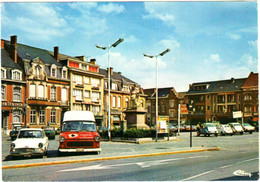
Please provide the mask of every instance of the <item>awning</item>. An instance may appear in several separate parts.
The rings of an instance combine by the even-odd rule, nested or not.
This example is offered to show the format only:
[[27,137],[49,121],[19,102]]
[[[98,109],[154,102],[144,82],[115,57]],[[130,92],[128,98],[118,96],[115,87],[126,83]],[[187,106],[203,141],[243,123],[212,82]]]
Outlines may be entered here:
[[258,117],[254,117],[252,120],[252,121],[257,122],[259,121],[259,118]]

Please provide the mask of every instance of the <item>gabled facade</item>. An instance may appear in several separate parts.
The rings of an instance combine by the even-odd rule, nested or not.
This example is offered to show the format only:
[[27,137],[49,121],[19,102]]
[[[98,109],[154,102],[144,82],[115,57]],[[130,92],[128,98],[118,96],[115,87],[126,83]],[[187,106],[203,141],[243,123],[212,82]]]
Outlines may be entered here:
[[[170,88],[158,88],[158,115],[167,116],[169,116],[169,119],[171,123],[177,123],[178,119],[178,105],[181,104],[186,104],[187,102],[186,98],[186,94],[185,92],[179,93],[177,93],[175,89],[172,87],[168,87]],[[146,100],[146,108],[147,112],[146,117],[146,124],[150,126],[152,126],[156,125],[156,90],[157,89],[154,88],[150,89],[144,89],[144,93],[147,95]],[[181,116],[180,120],[184,122],[186,121],[186,115],[181,115]]]
[[233,117],[233,111],[241,111],[242,107],[242,86],[246,80],[246,78],[238,79],[230,78],[232,79],[226,80],[215,81],[209,82],[193,83],[190,87],[188,93],[188,100],[194,100],[196,104],[196,110],[195,115],[189,117],[189,119],[196,123],[201,122],[221,121],[222,123],[226,123],[236,121]]
[[259,96],[258,85],[258,73],[255,73],[251,72],[248,77],[244,83],[241,88],[242,90],[242,110],[245,123],[246,122],[258,122],[259,120],[259,112],[258,114],[259,108],[259,101],[258,94]]
[[17,57],[19,65],[22,66],[24,71],[26,84],[26,98],[25,102],[26,106],[26,121],[25,126],[32,128],[40,128],[48,125],[53,126],[57,129],[61,126],[61,120],[62,116],[65,111],[69,110],[69,86],[68,68],[60,63],[58,57],[58,52],[56,52],[56,57],[51,55],[49,51],[25,45],[21,44],[17,44],[17,38],[15,38],[15,41],[12,41],[13,36],[11,39],[11,43],[9,41],[5,41],[5,46],[7,50],[8,50],[14,46],[12,44],[15,44],[17,48]]
[[[17,48],[13,43],[12,51],[8,52],[4,49],[5,45],[4,41],[2,39],[1,44],[1,100],[2,120],[1,125],[3,130],[5,134],[9,134],[9,132],[17,127],[19,128],[25,125],[26,109],[25,101],[26,99],[26,84],[22,67],[17,63]],[[16,37],[12,37],[12,41],[15,41]]]
[[[110,94],[111,122],[111,128],[118,127],[120,126],[125,119],[125,115],[124,111],[129,107],[130,100],[132,95],[135,94],[139,94],[143,109],[145,109],[145,98],[140,85],[122,75],[122,73],[120,72],[114,72],[112,67],[111,69],[110,67],[111,81]],[[104,95],[103,99],[104,105],[104,122],[102,126],[108,126],[108,74],[108,70],[103,69],[99,68],[100,74],[104,75]]]
[[91,58],[90,62],[86,62],[84,56],[76,57],[72,57],[64,55],[60,55],[61,62],[69,69],[70,85],[70,110],[86,110],[91,111],[94,113],[97,126],[102,126],[103,118],[103,94],[104,76],[99,73],[99,65],[96,65],[96,60]]

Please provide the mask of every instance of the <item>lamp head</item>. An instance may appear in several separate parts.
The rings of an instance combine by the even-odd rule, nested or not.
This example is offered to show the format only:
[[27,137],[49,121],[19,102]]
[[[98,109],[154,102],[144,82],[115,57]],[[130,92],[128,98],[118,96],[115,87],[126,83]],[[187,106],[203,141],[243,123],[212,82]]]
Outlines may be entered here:
[[153,58],[155,56],[149,55],[144,53],[143,55],[146,57]]
[[117,45],[124,41],[124,39],[120,38],[113,44],[112,43],[112,47],[116,47]]
[[170,51],[170,49],[167,49],[158,55],[162,56]]
[[103,49],[101,50],[106,50],[107,48],[107,47],[99,45],[96,44],[96,46],[95,44],[96,48]]

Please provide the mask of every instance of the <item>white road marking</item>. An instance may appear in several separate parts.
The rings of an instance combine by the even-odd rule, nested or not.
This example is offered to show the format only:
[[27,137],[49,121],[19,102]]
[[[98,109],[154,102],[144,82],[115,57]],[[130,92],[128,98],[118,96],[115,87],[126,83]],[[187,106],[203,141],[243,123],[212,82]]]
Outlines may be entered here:
[[76,171],[93,170],[109,169],[115,167],[125,166],[130,165],[137,165],[141,167],[142,168],[146,168],[148,167],[160,165],[168,163],[172,161],[182,160],[187,159],[197,158],[208,157],[206,156],[193,156],[195,157],[179,158],[170,159],[160,160],[151,161],[139,162],[132,163],[120,164],[110,165],[104,166],[100,164],[98,165],[86,166],[78,168],[68,169],[57,171],[59,172]]
[[188,178],[181,180],[182,181],[187,181],[201,176],[214,172],[220,169],[224,169],[225,168],[230,167],[239,163],[242,163],[251,161],[259,159],[258,157],[256,158],[254,158],[238,162],[234,163],[235,164],[231,164],[224,166],[220,167],[217,169],[205,172],[194,176],[192,176]]

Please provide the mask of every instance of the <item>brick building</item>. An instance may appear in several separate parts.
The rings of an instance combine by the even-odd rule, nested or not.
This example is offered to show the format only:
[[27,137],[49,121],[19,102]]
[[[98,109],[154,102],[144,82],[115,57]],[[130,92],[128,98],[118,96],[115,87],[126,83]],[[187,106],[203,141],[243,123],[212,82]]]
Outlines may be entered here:
[[233,111],[243,111],[243,101],[244,101],[243,97],[244,93],[242,88],[247,79],[247,78],[236,79],[232,78],[227,80],[195,83],[191,84],[188,92],[188,100],[194,100],[196,104],[196,111],[194,116],[189,117],[194,123],[203,122],[219,121],[223,123],[228,123],[237,120],[233,118]]
[[[177,93],[175,89],[172,87],[168,87],[170,88],[158,88],[158,115],[167,116],[169,116],[169,119],[171,123],[175,123],[175,125],[178,121],[178,105],[181,104],[185,104],[187,103],[186,94],[185,92]],[[147,95],[146,100],[146,108],[147,112],[146,117],[146,124],[149,126],[154,126],[156,121],[155,119],[156,111],[156,90],[157,89],[154,88],[150,89],[144,89],[144,93]],[[186,121],[186,115],[181,115],[181,116],[180,120],[184,122]]]
[[26,83],[22,67],[18,64],[17,59],[17,47],[15,43],[17,37],[12,37],[12,42],[11,46],[7,47],[2,39],[1,42],[1,100],[2,120],[1,125],[3,130],[5,134],[9,134],[12,129],[19,128],[25,125],[25,119],[26,115],[25,111],[26,105],[25,106],[26,94]]

